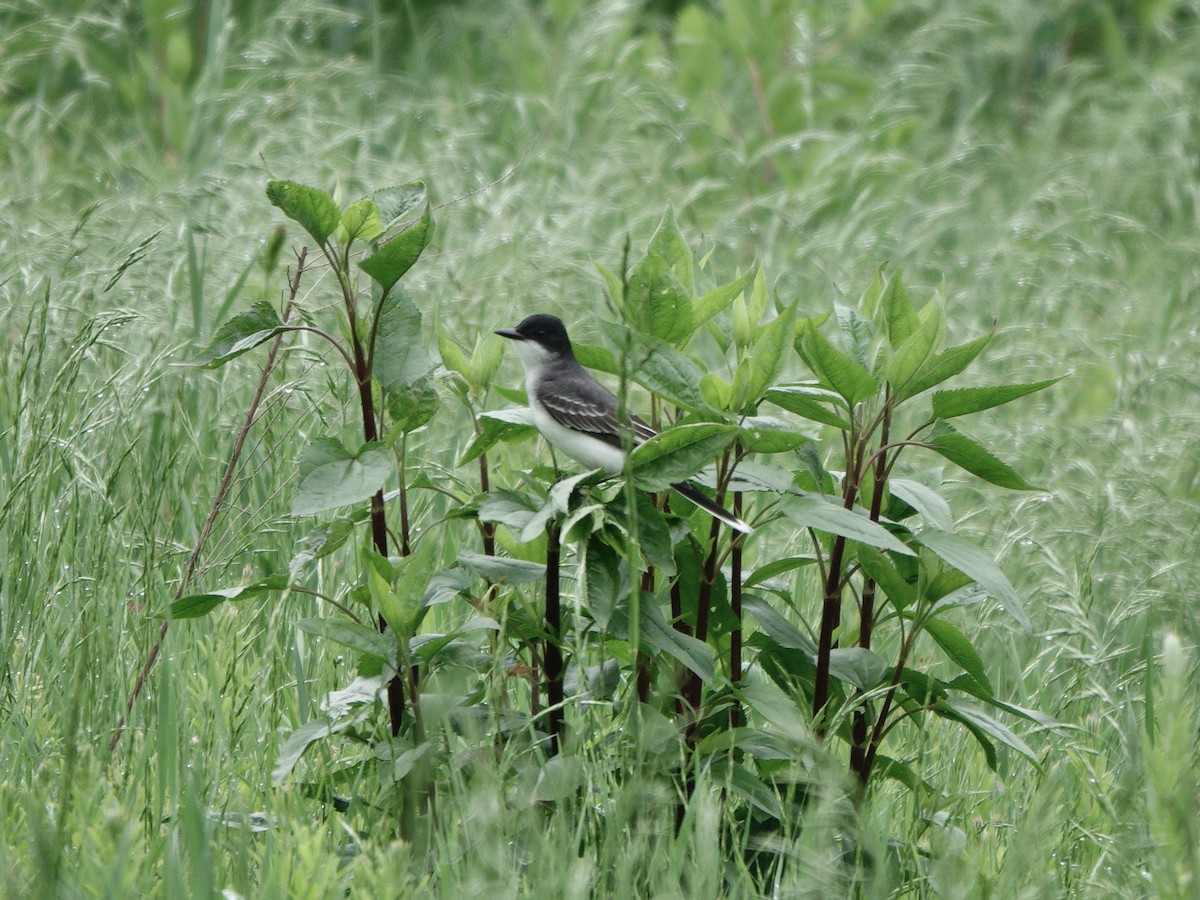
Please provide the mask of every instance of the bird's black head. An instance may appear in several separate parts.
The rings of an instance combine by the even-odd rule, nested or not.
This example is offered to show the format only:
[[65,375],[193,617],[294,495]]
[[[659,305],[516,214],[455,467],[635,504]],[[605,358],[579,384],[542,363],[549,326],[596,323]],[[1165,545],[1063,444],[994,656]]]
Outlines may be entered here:
[[514,329],[506,329],[496,330],[497,334],[510,339],[535,343],[550,353],[556,355],[562,354],[573,355],[569,338],[563,322],[557,317],[546,314],[535,314],[526,318]]

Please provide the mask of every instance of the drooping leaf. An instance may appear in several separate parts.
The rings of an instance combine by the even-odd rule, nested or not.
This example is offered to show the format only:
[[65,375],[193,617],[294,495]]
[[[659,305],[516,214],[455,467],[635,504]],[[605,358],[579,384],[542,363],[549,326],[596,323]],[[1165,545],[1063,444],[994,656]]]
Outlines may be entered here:
[[372,194],[371,198],[378,208],[385,233],[408,216],[426,201],[426,185],[420,181],[414,181],[402,185],[381,189]]
[[268,200],[287,216],[300,224],[319,245],[323,245],[340,222],[341,212],[331,196],[321,190],[285,180],[270,180],[266,190]]
[[870,691],[880,684],[889,670],[889,666],[881,657],[869,650],[861,647],[834,648],[830,653],[829,671],[832,676],[863,691]]
[[673,483],[686,479],[712,460],[731,443],[738,431],[736,426],[717,423],[699,423],[672,427],[633,449],[629,457],[635,483],[642,489],[652,491],[664,490]]
[[945,620],[934,617],[927,620],[925,624],[925,630],[951,659],[956,664],[971,676],[989,695],[993,692],[981,656],[968,639],[957,627]]
[[292,515],[311,515],[366,500],[380,489],[395,468],[391,451],[382,442],[367,442],[355,453],[351,453],[336,440],[329,438],[318,438],[303,451],[300,463],[301,480],[292,505]]
[[283,323],[271,302],[263,300],[257,302],[248,309],[228,320],[218,329],[209,345],[197,358],[181,365],[216,368],[277,335],[294,328]]
[[887,483],[890,491],[921,514],[927,523],[943,531],[953,531],[953,516],[948,503],[930,487],[915,480],[890,477]]
[[910,549],[884,528],[858,512],[850,510],[814,495],[806,495],[788,498],[780,508],[786,517],[797,525],[842,536],[871,546],[909,556],[915,555]]
[[743,588],[750,588],[776,578],[789,572],[816,564],[819,559],[814,555],[802,555],[800,556],[791,556],[773,560],[757,568],[744,580]]
[[606,629],[624,589],[622,585],[620,559],[615,550],[597,536],[592,534],[585,546],[583,570],[584,576],[584,593],[587,603],[587,611],[601,629]]
[[776,789],[752,770],[734,761],[728,753],[721,753],[712,757],[708,763],[709,776],[713,782],[724,784],[731,793],[762,813],[776,820],[782,819],[786,814]]
[[360,267],[387,293],[412,266],[419,258],[431,239],[433,231],[430,206],[427,202],[422,218],[378,247],[373,254],[360,260]]
[[183,597],[173,602],[169,608],[169,618],[175,619],[194,618],[204,615],[217,606],[227,601],[243,600],[262,593],[286,590],[289,585],[289,576],[281,574],[271,576],[246,584]]
[[972,474],[998,486],[1014,490],[1035,491],[1044,489],[1029,483],[1009,465],[1000,460],[978,442],[943,422],[939,422],[931,434],[921,443]]
[[969,728],[983,747],[989,759],[989,767],[995,770],[996,762],[994,747],[989,753],[988,738],[993,739],[1023,755],[1037,766],[1039,762],[1037,755],[1028,744],[997,719],[965,700],[958,697],[945,697],[935,705],[934,710],[938,715],[959,721]]
[[745,681],[739,692],[747,706],[753,710],[776,731],[798,744],[807,747],[813,747],[816,743],[808,718],[792,697],[785,693],[775,684],[760,678]]
[[776,611],[762,598],[755,596],[743,598],[743,609],[753,615],[765,633],[781,647],[799,651],[815,661],[817,654],[817,646],[811,638],[802,632],[786,618]]
[[932,399],[932,408],[935,418],[947,419],[972,413],[1005,404],[1024,396],[1044,389],[1058,382],[1061,377],[1031,383],[980,387],[974,387],[934,392]]
[[394,385],[387,391],[385,397],[388,413],[395,427],[399,432],[408,433],[422,427],[430,421],[440,407],[440,401],[434,385],[434,379],[431,373],[417,379],[411,383]]
[[373,372],[386,392],[396,386],[410,384],[429,373],[436,364],[422,344],[422,317],[408,293],[401,288],[390,293],[384,299],[378,313],[379,317],[373,357]]
[[1012,585],[999,567],[987,552],[956,534],[929,528],[918,534],[918,540],[948,564],[971,578],[992,596],[1020,625],[1026,632],[1032,631],[1032,625]]
[[795,343],[797,351],[808,366],[824,385],[840,394],[851,407],[876,393],[880,387],[872,374],[851,356],[836,347],[811,323],[807,324]]

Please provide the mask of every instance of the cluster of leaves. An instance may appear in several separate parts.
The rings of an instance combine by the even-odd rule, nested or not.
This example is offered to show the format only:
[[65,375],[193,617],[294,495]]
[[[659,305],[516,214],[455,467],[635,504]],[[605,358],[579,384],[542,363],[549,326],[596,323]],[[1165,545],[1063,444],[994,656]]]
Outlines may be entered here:
[[[524,406],[488,411],[493,391],[521,403],[521,393],[492,387],[502,352],[498,338],[479,338],[470,351],[439,330],[440,368],[422,342],[420,313],[398,282],[425,249],[433,227],[418,184],[338,207],[323,191],[272,181],[267,196],[315,240],[342,290],[341,335],[323,328],[304,312],[261,303],[227,322],[197,362],[216,367],[287,330],[324,337],[345,360],[363,410],[363,440],[348,447],[340,434],[318,438],[303,450],[293,514],[308,517],[350,507],[303,537],[290,570],[251,584],[181,598],[171,609],[176,618],[202,615],[220,604],[268,592],[311,591],[316,562],[342,547],[369,521],[370,537],[359,543],[357,575],[326,598],[338,614],[301,621],[298,627],[356,651],[358,678],[285,742],[275,775],[289,778],[308,747],[335,734],[363,750],[335,773],[361,790],[361,762],[374,766],[381,790],[398,789],[408,830],[461,742],[480,739],[558,756],[545,770],[542,800],[567,796],[582,785],[574,754],[592,751],[582,723],[603,711],[647,719],[677,742],[653,761],[686,790],[699,766],[722,774],[758,826],[784,821],[814,746],[843,742],[851,770],[864,786],[879,772],[923,793],[927,789],[897,726],[924,727],[931,716],[966,727],[994,767],[1000,745],[1036,761],[1034,752],[995,712],[1052,727],[1048,718],[999,698],[980,655],[952,613],[994,599],[1022,629],[1030,626],[1014,589],[989,554],[958,533],[942,488],[941,463],[904,478],[894,471],[900,455],[925,451],[1003,488],[1035,489],[951,420],[1018,399],[1054,382],[942,389],[986,348],[992,333],[948,348],[945,309],[937,296],[918,306],[897,274],[875,273],[858,302],[810,317],[769,291],[761,269],[702,290],[704,271],[669,213],[628,271],[601,271],[617,321],[599,324],[603,345],[575,344],[581,362],[616,379],[620,402],[630,407],[638,385],[652,395],[649,417],[660,433],[630,453],[627,477],[613,481],[589,472],[563,477],[541,465],[498,479],[491,462],[501,445],[529,440],[537,433]],[[437,412],[440,386],[469,412],[474,428],[457,466],[478,465],[479,484],[409,458],[409,439]],[[702,511],[670,507],[666,488],[691,478],[757,526],[753,536],[728,535]],[[413,488],[453,499],[453,513],[423,526],[415,541],[407,501]],[[456,689],[438,694],[438,718],[422,715],[423,685],[433,678]],[[918,669],[912,662],[919,641],[942,654],[936,669]],[[395,552],[389,552],[386,513],[398,507],[401,521]],[[484,552],[466,550],[459,522],[474,523]],[[352,265],[357,242],[368,245],[357,265],[371,283],[360,291]],[[391,711],[386,731],[371,715],[385,704]],[[802,363],[810,378],[786,379]]]

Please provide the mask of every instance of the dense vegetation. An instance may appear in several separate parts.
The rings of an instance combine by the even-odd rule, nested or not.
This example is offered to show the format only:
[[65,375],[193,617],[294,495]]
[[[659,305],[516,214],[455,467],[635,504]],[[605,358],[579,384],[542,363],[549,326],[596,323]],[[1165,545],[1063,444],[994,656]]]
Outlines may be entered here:
[[[1189,310],[1200,297],[1196,212],[1200,198],[1199,25],[1194,4],[961,3],[761,4],[409,3],[399,15],[366,3],[245,3],[18,3],[0,10],[0,350],[4,355],[0,403],[0,858],[6,895],[396,896],[410,893],[574,896],[846,893],[1019,896],[1186,896],[1200,874],[1194,673],[1198,443],[1190,402],[1200,377]],[[486,336],[536,310],[559,313],[585,343],[601,342],[611,279],[642,256],[667,208],[714,282],[761,270],[772,306],[810,316],[854,302],[883,262],[922,300],[940,291],[952,346],[998,329],[964,384],[1064,381],[971,421],[972,432],[1044,492],[1008,493],[947,465],[945,486],[957,529],[996,555],[1028,614],[1028,630],[992,601],[953,610],[951,620],[976,649],[998,696],[1054,718],[1053,729],[1006,717],[1037,763],[940,720],[904,733],[905,759],[927,789],[879,778],[861,798],[846,777],[846,746],[811,744],[805,764],[818,791],[782,829],[764,832],[719,771],[703,770],[686,797],[656,767],[672,729],[618,711],[551,774],[519,725],[490,751],[448,756],[431,831],[419,842],[391,808],[344,799],[376,796],[378,773],[341,741],[317,741],[302,760],[281,758],[289,736],[355,678],[358,659],[311,624],[337,612],[310,594],[254,595],[172,624],[111,753],[108,743],[202,534],[266,352],[210,370],[172,366],[197,359],[230,316],[265,298],[278,308],[305,232],[273,238],[282,218],[263,190],[272,177],[322,186],[344,205],[381,187],[424,180],[437,228],[403,284],[423,317],[425,347],[490,373],[460,393],[486,410],[512,404],[488,387],[519,384],[513,360],[489,370],[500,339]],[[187,591],[209,591],[285,574],[313,520],[293,518],[303,449],[320,436],[362,429],[351,384],[308,334],[284,346]],[[477,491],[478,467],[456,465],[475,433],[460,400],[442,379],[432,419],[414,426],[405,456],[438,485]],[[436,491],[413,491],[408,511],[415,535],[437,529],[442,562],[479,550],[479,531]],[[528,440],[488,450],[498,487],[529,490],[538,447]],[[311,270],[297,300],[325,316],[338,296],[331,271]],[[322,562],[322,585],[354,583],[360,563],[352,542]],[[794,625],[820,621],[820,586],[798,569]],[[799,526],[747,552],[749,568],[810,542]],[[529,680],[497,658],[487,683],[522,697]],[[931,642],[913,660],[950,679],[961,667]],[[471,611],[447,602],[422,627],[444,632]],[[542,558],[499,527],[502,554]],[[464,685],[444,681],[428,707]],[[363,731],[388,726],[381,706]]]

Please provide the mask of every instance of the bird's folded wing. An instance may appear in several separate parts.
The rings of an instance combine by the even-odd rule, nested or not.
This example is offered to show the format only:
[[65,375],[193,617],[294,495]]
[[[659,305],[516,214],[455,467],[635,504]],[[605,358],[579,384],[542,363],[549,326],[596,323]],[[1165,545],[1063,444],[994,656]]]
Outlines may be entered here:
[[[567,428],[593,436],[615,447],[622,447],[621,429],[618,423],[616,398],[599,384],[589,386],[595,389],[576,396],[564,396],[551,388],[538,392],[538,399],[549,415],[557,422]],[[632,445],[642,443],[657,433],[651,426],[636,416],[630,415],[627,420],[632,428]],[[579,385],[574,387],[578,395]]]

